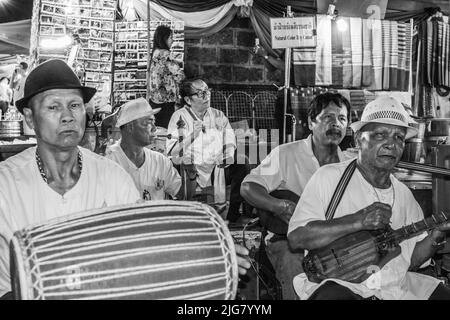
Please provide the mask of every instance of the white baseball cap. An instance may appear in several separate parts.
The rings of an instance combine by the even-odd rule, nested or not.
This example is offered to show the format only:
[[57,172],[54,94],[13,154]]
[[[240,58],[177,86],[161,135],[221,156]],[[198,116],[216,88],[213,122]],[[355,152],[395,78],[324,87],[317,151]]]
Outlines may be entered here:
[[160,108],[152,109],[152,108],[146,99],[142,98],[137,99],[133,100],[127,102],[121,106],[116,124],[116,127],[120,127],[130,122],[140,118],[156,114],[162,109]]
[[350,124],[350,126],[354,132],[360,131],[367,123],[377,123],[388,124],[407,128],[407,131],[405,139],[409,139],[415,136],[418,132],[417,128],[412,127],[410,124],[415,122],[409,115],[401,103],[396,99],[390,96],[380,96],[366,105],[361,116],[361,120]]

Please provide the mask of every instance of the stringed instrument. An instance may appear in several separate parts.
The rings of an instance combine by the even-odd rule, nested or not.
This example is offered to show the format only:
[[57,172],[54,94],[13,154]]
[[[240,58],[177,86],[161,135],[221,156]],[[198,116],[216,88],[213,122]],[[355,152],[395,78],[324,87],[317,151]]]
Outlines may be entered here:
[[[275,217],[273,213],[267,210],[262,209],[258,209],[258,214],[260,218],[260,222],[262,226],[273,233],[282,235],[286,235],[288,230],[288,224],[276,217]],[[295,203],[298,203],[300,197],[292,191],[288,190],[275,190],[270,193],[270,195],[278,199],[282,199],[289,200]]]
[[385,264],[400,254],[401,250],[399,244],[403,241],[409,239],[422,233],[436,228],[447,222],[450,218],[450,214],[442,212],[440,214],[432,216],[419,222],[394,230],[389,227],[386,229],[371,231],[361,231],[344,236],[319,249],[310,250],[303,260],[303,268],[309,280],[318,283],[326,279],[333,278],[355,283],[360,283],[368,278],[371,274],[373,270],[381,269]]

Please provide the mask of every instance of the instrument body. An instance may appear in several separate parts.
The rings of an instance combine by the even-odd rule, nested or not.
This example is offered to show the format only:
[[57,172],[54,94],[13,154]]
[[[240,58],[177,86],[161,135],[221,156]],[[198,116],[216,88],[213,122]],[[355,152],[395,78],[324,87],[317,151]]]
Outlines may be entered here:
[[400,242],[418,235],[426,231],[431,230],[447,222],[450,216],[442,211],[439,215],[435,215],[416,223],[394,230],[389,227],[387,229],[371,231],[361,231],[346,235],[334,241],[322,248],[310,250],[303,260],[303,268],[309,280],[318,283],[326,279],[338,279],[354,283],[360,283],[369,277],[373,271],[379,270],[388,262],[397,256],[401,253]]
[[86,212],[82,214],[52,221],[16,232],[11,242],[11,263],[13,290],[16,299],[234,299],[237,290],[238,274],[237,260],[233,239],[224,221],[211,207],[198,203],[165,200],[130,205],[110,207]]
[[[262,209],[258,209],[258,213],[260,218],[260,222],[262,226],[263,226],[268,230],[276,234],[286,235],[288,230],[288,224],[287,224],[279,218],[275,217],[273,213],[267,210]],[[293,192],[288,190],[275,190],[270,193],[270,195],[278,199],[282,199],[289,200],[297,204],[299,200],[299,196]]]
[[[326,279],[331,278],[343,280],[355,283],[359,283],[365,280],[371,274],[372,266],[381,267],[380,262],[399,245],[394,241],[381,242],[376,241],[378,237],[386,238],[388,233],[381,231],[360,231],[343,237],[318,250],[310,250],[303,261],[303,267],[310,281],[318,283]],[[391,259],[398,255],[399,250]]]

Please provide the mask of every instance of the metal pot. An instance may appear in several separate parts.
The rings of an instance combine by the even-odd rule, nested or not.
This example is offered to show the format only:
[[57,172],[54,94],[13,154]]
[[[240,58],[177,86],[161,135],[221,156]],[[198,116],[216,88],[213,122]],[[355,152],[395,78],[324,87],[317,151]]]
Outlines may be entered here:
[[420,163],[424,163],[426,158],[426,151],[424,147],[423,139],[417,138],[412,138],[406,141],[406,142],[404,151],[402,156],[402,160],[404,161]]
[[20,137],[22,133],[22,120],[3,120],[1,121],[0,122],[0,138],[11,138]]

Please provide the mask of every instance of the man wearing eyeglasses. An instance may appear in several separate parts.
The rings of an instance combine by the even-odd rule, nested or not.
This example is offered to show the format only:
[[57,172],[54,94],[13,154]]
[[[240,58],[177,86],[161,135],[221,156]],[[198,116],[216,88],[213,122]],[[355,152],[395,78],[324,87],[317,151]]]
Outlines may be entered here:
[[[168,127],[168,131],[172,139],[168,139],[167,144],[168,155],[173,157],[175,163],[182,161],[187,173],[186,183],[187,187],[187,199],[193,199],[197,186],[204,188],[210,185],[214,186],[214,203],[222,203],[226,202],[225,192],[225,180],[231,180],[230,201],[230,207],[228,211],[228,220],[235,222],[239,217],[239,207],[243,199],[240,195],[240,184],[247,172],[244,165],[234,165],[234,154],[236,147],[235,136],[228,119],[223,112],[210,106],[211,91],[203,80],[197,79],[195,80],[187,80],[181,85],[180,93],[185,103],[184,107],[178,110],[172,115]],[[181,118],[184,123],[184,129],[179,131],[177,124]],[[183,136],[183,142],[180,146],[178,141],[181,132]],[[182,158],[179,154],[183,144],[184,145]]]

